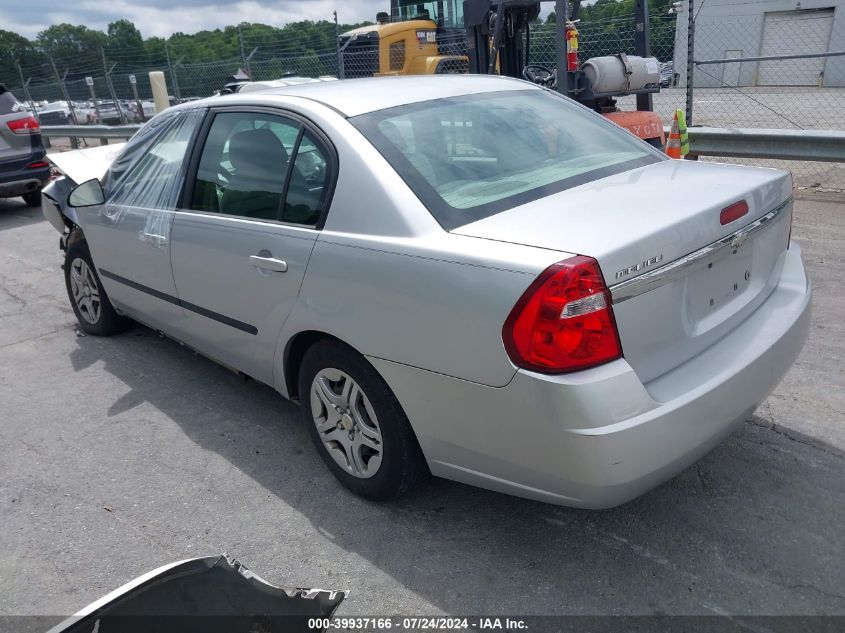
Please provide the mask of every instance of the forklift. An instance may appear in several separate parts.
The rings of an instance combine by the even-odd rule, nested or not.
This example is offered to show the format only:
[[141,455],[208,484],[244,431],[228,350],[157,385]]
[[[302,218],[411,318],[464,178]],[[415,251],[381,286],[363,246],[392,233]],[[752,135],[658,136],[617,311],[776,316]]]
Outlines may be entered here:
[[[578,58],[578,39],[577,24],[582,0],[556,0],[556,63],[553,69],[530,61],[530,23],[539,17],[541,3],[537,0],[464,0],[464,17],[467,34],[467,51],[470,73],[493,74],[521,78],[557,91],[592,109],[656,147],[662,148],[665,142],[662,119],[653,112],[652,95],[660,91],[659,61],[650,55],[647,0],[635,0],[635,55],[620,54],[591,58],[582,63]],[[624,111],[617,108],[616,96],[636,95],[636,111]]]
[[[540,16],[540,0],[441,0],[422,2],[415,0],[391,0],[391,11],[378,13],[375,24],[344,33],[339,36],[339,58],[343,76],[347,78],[417,74],[496,74],[528,80],[559,92],[598,112],[635,135],[658,147],[665,143],[662,120],[652,110],[652,94],[660,91],[659,61],[650,56],[647,0],[635,0],[635,55],[621,54],[591,58],[582,63],[577,56],[577,25],[581,0],[556,0],[556,63],[553,69],[532,62],[529,23]],[[618,110],[616,96],[636,95],[637,111]]]

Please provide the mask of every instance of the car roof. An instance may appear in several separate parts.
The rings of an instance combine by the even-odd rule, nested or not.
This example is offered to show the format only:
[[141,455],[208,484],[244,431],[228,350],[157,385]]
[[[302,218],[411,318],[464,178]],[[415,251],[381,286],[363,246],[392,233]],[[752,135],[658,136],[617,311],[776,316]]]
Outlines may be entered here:
[[275,96],[289,96],[310,99],[330,107],[348,117],[352,117],[384,109],[436,99],[480,93],[534,89],[541,90],[538,86],[526,81],[498,76],[449,74],[445,75],[380,77],[321,82],[273,88],[246,94],[240,93],[211,98],[201,103],[208,105],[226,100],[226,104],[265,104]]

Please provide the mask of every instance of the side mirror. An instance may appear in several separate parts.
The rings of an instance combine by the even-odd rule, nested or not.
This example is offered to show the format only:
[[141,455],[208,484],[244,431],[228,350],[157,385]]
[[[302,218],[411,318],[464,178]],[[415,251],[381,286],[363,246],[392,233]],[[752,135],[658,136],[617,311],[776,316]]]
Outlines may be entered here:
[[101,205],[105,203],[103,187],[98,179],[91,179],[75,187],[68,196],[68,206],[76,208],[87,207]]

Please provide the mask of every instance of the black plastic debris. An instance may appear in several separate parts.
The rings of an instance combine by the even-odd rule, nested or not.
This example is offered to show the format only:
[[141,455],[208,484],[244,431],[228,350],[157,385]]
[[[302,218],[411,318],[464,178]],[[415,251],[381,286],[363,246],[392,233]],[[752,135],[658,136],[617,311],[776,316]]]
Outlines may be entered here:
[[274,586],[253,573],[242,564],[223,555],[192,559],[165,566],[143,575],[95,602],[49,631],[55,633],[286,633],[320,631],[346,596],[346,592]]

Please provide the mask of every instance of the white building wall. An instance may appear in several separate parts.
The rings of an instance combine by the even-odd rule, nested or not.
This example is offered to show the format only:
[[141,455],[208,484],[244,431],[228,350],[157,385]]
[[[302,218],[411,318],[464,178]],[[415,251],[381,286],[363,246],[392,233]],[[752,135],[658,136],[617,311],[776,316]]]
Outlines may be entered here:
[[[702,0],[695,0],[694,12],[697,12],[694,57],[698,60],[726,58],[726,51],[742,50],[742,57],[752,57],[761,55],[765,13],[815,9],[835,9],[828,51],[845,51],[845,0],[761,0],[756,2],[745,0]],[[686,86],[688,2],[683,0],[683,9],[677,17],[674,66],[679,78],[679,86]],[[699,87],[721,87],[723,75],[737,80],[735,69],[726,73],[724,64],[696,66],[694,86]],[[845,57],[831,57],[825,63],[823,86],[845,87]],[[757,82],[760,62],[744,62],[739,64],[738,86],[754,86]],[[784,86],[789,84],[789,64],[781,61],[784,65]]]

